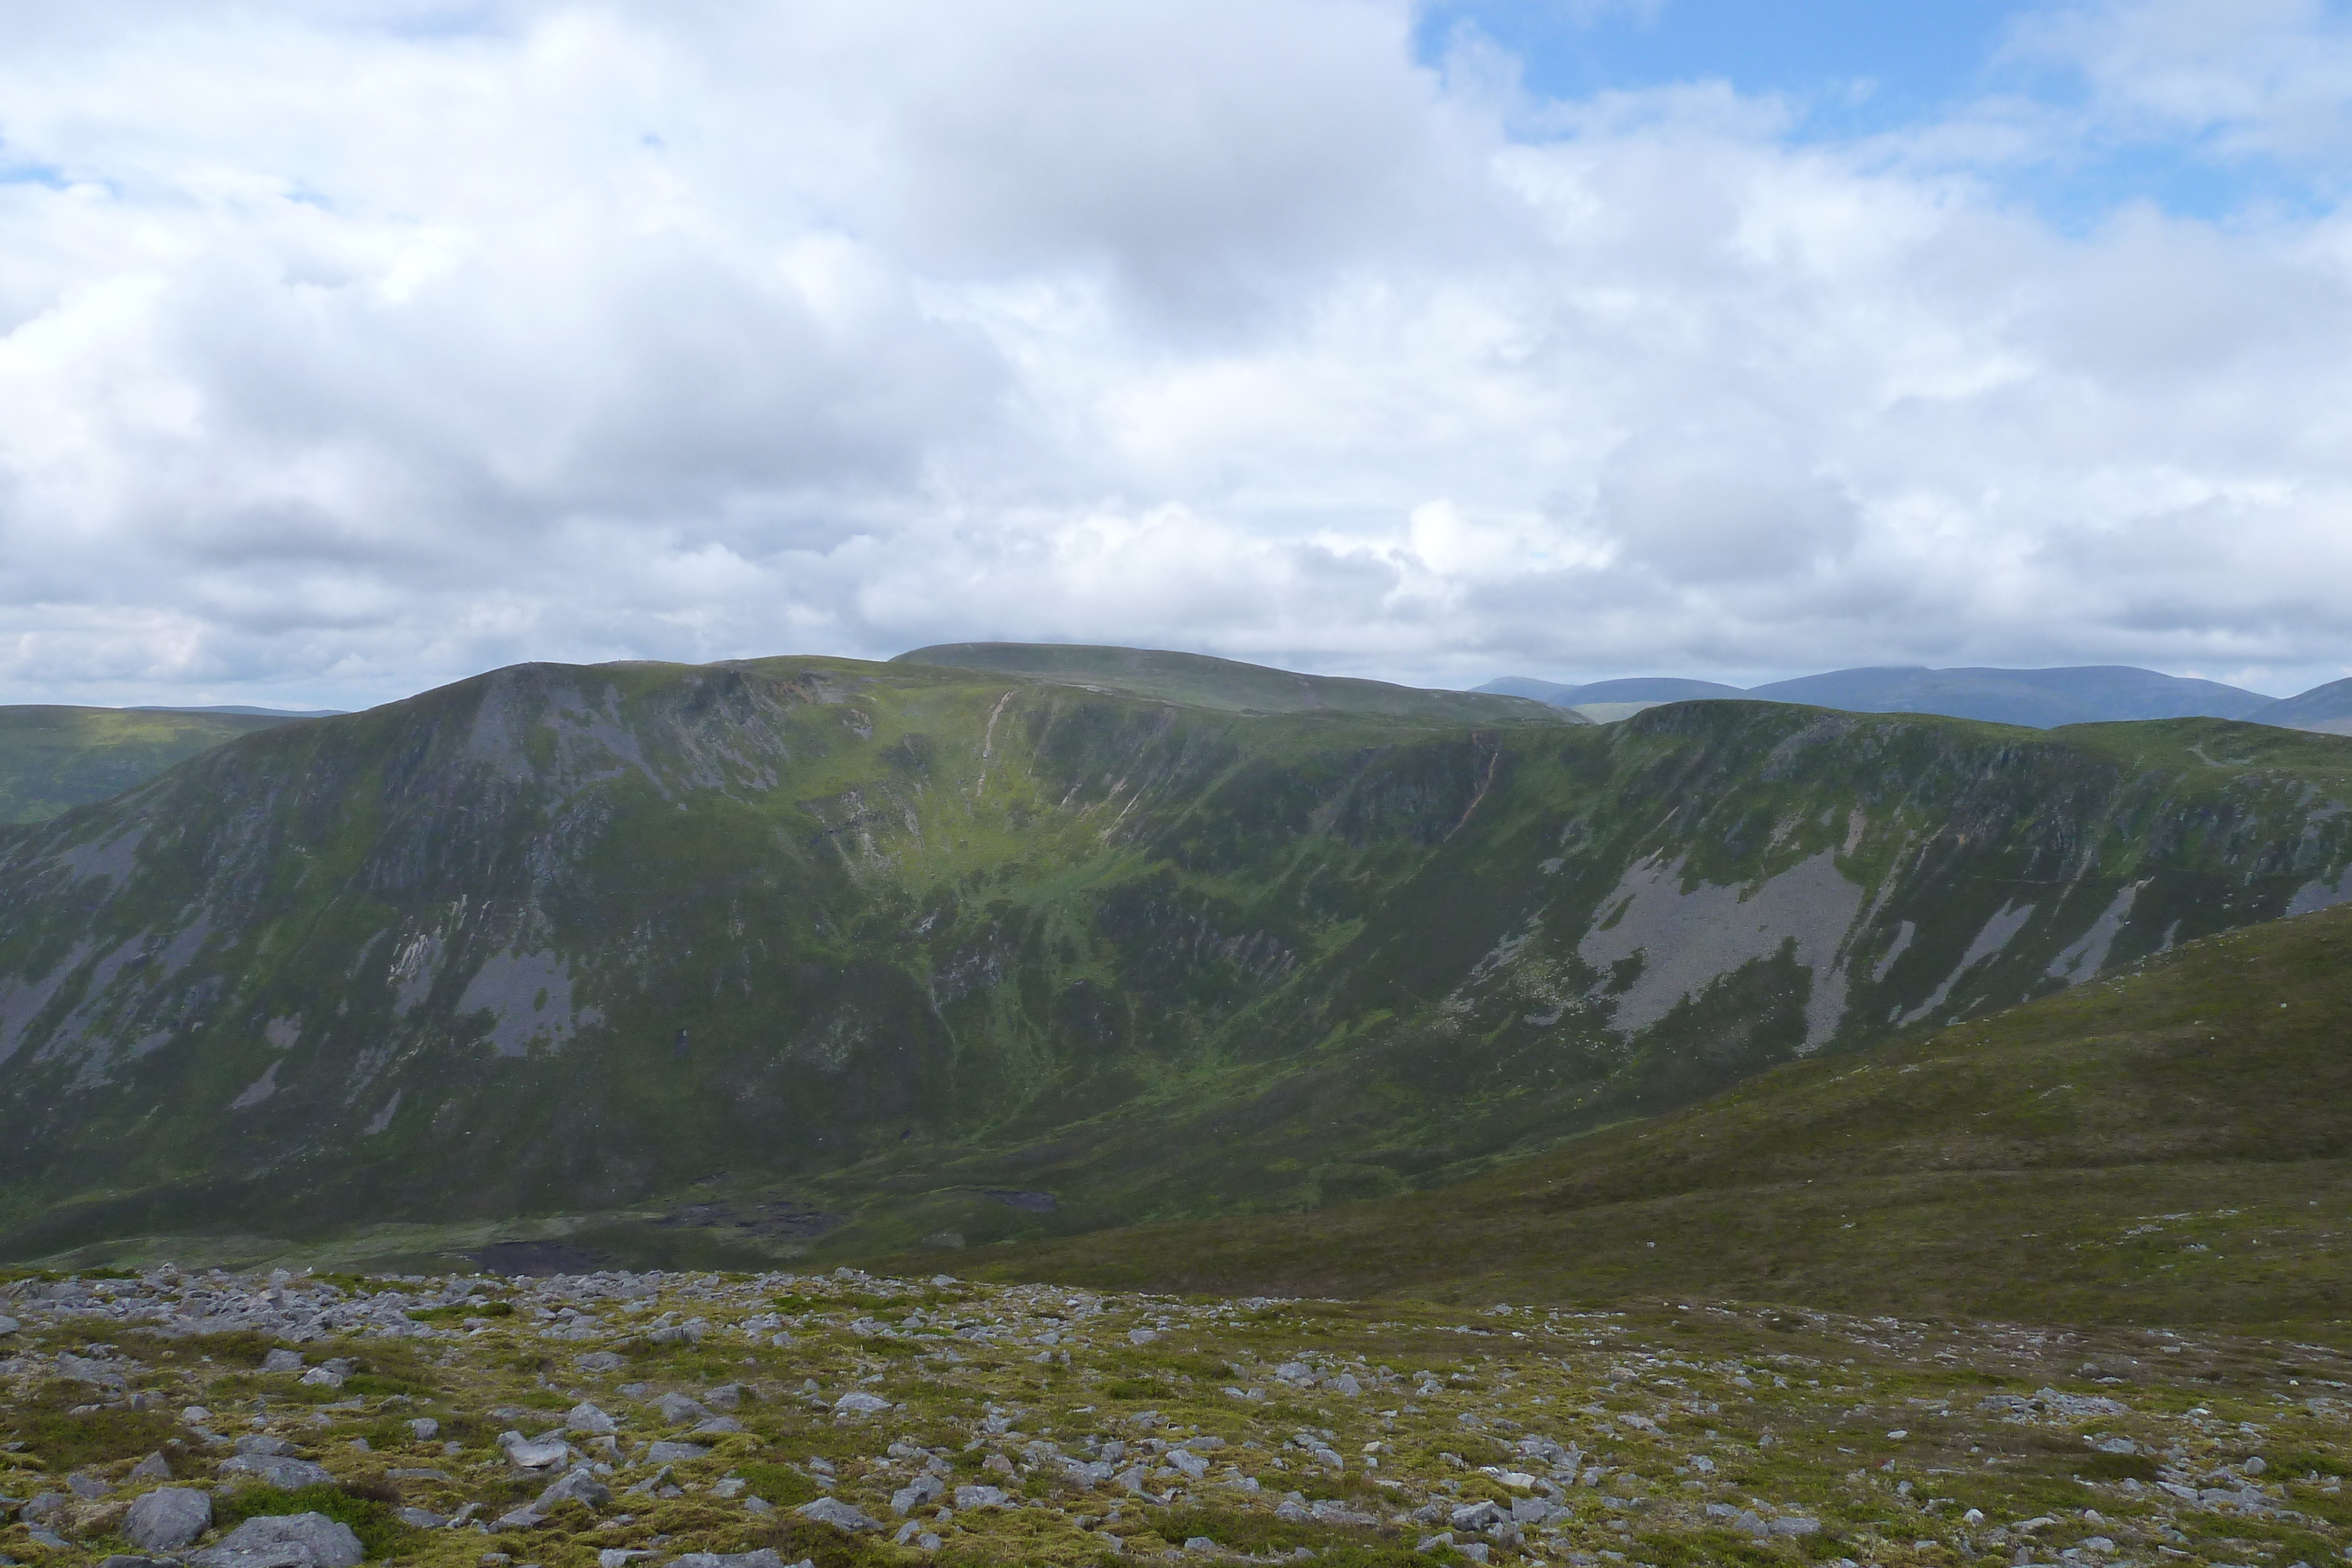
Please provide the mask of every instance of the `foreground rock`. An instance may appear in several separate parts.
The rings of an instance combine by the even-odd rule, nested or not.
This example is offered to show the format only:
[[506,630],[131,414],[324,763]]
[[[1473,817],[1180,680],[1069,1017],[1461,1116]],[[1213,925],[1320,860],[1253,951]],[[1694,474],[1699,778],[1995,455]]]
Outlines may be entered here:
[[[1099,1563],[1107,1554],[1285,1557],[1341,1549],[1550,1565],[1775,1560],[1884,1564],[2340,1562],[2352,1535],[2340,1480],[2352,1463],[2352,1365],[2316,1329],[2266,1345],[2151,1333],[1948,1327],[1682,1301],[1595,1312],[1496,1302],[1478,1310],[1272,1300],[1201,1300],[861,1275],[631,1275],[323,1282],[158,1271],[136,1281],[20,1282],[0,1291],[19,1326],[0,1363],[10,1419],[69,1385],[69,1413],[29,1426],[0,1554],[46,1562],[142,1552],[214,1568],[351,1568],[362,1533],[318,1511],[320,1487],[338,1489],[392,1558],[436,1568],[481,1568],[487,1559],[576,1568],[778,1568],[862,1552],[870,1560]],[[306,1333],[294,1347],[216,1333],[224,1315],[256,1314]]]

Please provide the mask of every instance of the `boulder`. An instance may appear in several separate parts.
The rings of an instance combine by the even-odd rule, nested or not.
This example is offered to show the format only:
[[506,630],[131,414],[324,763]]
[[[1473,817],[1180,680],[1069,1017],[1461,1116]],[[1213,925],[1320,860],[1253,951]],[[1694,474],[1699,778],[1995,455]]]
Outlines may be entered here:
[[242,1455],[282,1456],[289,1457],[295,1456],[299,1450],[286,1439],[264,1434],[249,1434],[236,1438],[234,1445],[236,1452]]
[[126,1481],[137,1482],[172,1479],[172,1472],[166,1458],[160,1451],[149,1454],[131,1469],[126,1476]]
[[574,1456],[571,1447],[558,1437],[538,1439],[526,1439],[518,1431],[500,1434],[499,1444],[512,1465],[524,1469],[548,1469],[565,1463]]
[[299,1353],[289,1349],[273,1349],[266,1355],[260,1369],[266,1373],[289,1373],[302,1370],[304,1364]]
[[647,1462],[662,1464],[701,1458],[708,1456],[710,1450],[706,1446],[678,1441],[657,1441],[649,1445],[646,1458]]
[[894,1492],[889,1504],[895,1513],[903,1516],[934,1500],[944,1493],[944,1483],[936,1476],[926,1474],[919,1476],[908,1486]]
[[676,1426],[709,1416],[712,1412],[697,1401],[683,1394],[672,1393],[662,1395],[656,1403],[665,1425]]
[[205,1492],[187,1488],[165,1488],[146,1493],[131,1503],[121,1531],[131,1543],[148,1552],[175,1552],[188,1546],[211,1527],[213,1517],[211,1499]]
[[580,1371],[591,1374],[604,1374],[620,1370],[626,1364],[625,1357],[611,1351],[600,1351],[575,1358],[574,1364]]
[[856,1508],[833,1497],[822,1497],[793,1511],[799,1516],[850,1532],[859,1532],[880,1530],[882,1525]]
[[833,1408],[839,1415],[868,1415],[889,1409],[890,1402],[877,1396],[861,1391],[854,1391],[843,1396],[835,1402]]
[[202,1568],[357,1568],[366,1555],[357,1537],[348,1526],[315,1512],[289,1516],[265,1516],[246,1520],[215,1546],[193,1555],[189,1561]]
[[590,1469],[583,1468],[572,1470],[545,1489],[533,1506],[542,1513],[549,1512],[562,1501],[577,1500],[593,1507],[609,1501],[612,1492]]
[[566,1418],[567,1429],[574,1433],[589,1436],[611,1435],[617,1430],[617,1424],[613,1416],[592,1403],[584,1402],[572,1408]]
[[997,1487],[982,1485],[962,1485],[955,1489],[954,1504],[959,1511],[982,1508],[1002,1507],[1006,1501],[1006,1493]]
[[323,1465],[295,1458],[259,1454],[239,1454],[223,1462],[219,1468],[224,1475],[251,1475],[276,1488],[290,1490],[311,1485],[331,1484],[334,1477]]

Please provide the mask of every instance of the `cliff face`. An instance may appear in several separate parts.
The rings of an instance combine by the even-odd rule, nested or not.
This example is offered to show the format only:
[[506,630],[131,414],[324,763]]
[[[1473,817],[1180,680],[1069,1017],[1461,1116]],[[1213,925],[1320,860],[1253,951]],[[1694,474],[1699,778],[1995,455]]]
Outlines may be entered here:
[[2048,732],[1724,702],[1676,705],[1610,727],[1500,727],[1366,714],[1255,715],[1077,690],[983,671],[782,658],[719,666],[518,666],[373,711],[255,735],[183,765],[137,792],[0,837],[0,1183],[17,1253],[103,1234],[603,1208],[714,1175],[836,1183],[920,1222],[932,1189],[997,1183],[1058,1193],[1053,1224],[1320,1202],[1427,1181],[1635,1110],[1684,1101],[1772,1062],[2039,995],[2191,936],[2352,896],[2351,741],[2198,719]]

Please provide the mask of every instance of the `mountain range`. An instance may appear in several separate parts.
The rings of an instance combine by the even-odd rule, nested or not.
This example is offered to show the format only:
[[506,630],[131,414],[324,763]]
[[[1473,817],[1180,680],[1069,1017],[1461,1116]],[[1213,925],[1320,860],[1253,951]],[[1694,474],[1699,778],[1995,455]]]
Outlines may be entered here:
[[1307,1210],[1462,1180],[1617,1122],[1685,1106],[1781,1063],[1834,1055],[2051,994],[2201,936],[2352,899],[2352,739],[2190,717],[2032,735],[1955,718],[1861,715],[1745,700],[1678,703],[1602,726],[1528,701],[1313,679],[1178,654],[986,645],[927,649],[886,664],[823,658],[509,668],[362,713],[258,729],[110,800],[0,833],[0,1250],[17,1257],[236,1226],[260,1236],[559,1216],[640,1252],[706,1232],[772,1256],[814,1243],[845,1251],[1076,1232],[1137,1221]]
[[299,716],[238,711],[99,708],[55,706],[0,706],[0,822],[41,821],[78,805],[103,800],[142,784],[179,762],[236,738],[289,721]]
[[1540,700],[1606,723],[1661,703],[1709,698],[1774,701],[1861,712],[1908,712],[1943,715],[2036,728],[2053,728],[2074,724],[2195,716],[2219,717],[2330,733],[2352,733],[2352,680],[2333,683],[2284,700],[2216,682],[2171,676],[2127,666],[2084,666],[2044,669],[1874,667],[1841,670],[1743,688],[1706,681],[1664,677],[1619,678],[1580,685],[1561,685],[1524,677],[1504,677],[1486,683],[1479,691]]

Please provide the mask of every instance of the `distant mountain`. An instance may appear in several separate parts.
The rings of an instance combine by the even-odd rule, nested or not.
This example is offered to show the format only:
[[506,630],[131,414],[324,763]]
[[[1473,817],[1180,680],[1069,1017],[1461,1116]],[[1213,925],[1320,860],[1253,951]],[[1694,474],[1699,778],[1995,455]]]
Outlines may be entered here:
[[988,671],[1092,691],[1237,713],[1283,714],[1321,712],[1424,719],[1447,723],[1557,723],[1564,717],[1541,697],[1414,688],[1362,679],[1307,674],[1189,653],[1090,645],[985,643],[934,645],[898,654],[890,663]]
[[2199,716],[2242,719],[2273,700],[2260,694],[2210,681],[2175,677],[2131,666],[2086,666],[2032,670],[1885,668],[1843,670],[1751,687],[1749,697],[1865,712],[1920,712],[2042,728],[2079,723]]
[[187,706],[158,705],[137,705],[126,710],[134,712],[179,713],[259,716],[288,720],[338,716],[347,710],[289,710],[240,705]]
[[288,722],[294,715],[151,709],[123,709],[53,706],[0,706],[0,823],[43,821],[72,808],[102,800],[152,779],[172,766],[245,735]]
[[1710,698],[1748,698],[1864,712],[1935,714],[2042,729],[2080,723],[2182,717],[2250,718],[2275,699],[2223,684],[2122,666],[2087,666],[2027,670],[1980,668],[1868,667],[1831,672],[1743,689],[1715,683],[1669,678],[1632,678],[1564,686],[1513,676],[1488,683],[1479,690],[1538,697],[1605,722],[1663,702]]
[[2273,702],[2248,716],[2252,722],[2322,733],[2352,735],[2352,677],[2317,686],[2301,695]]
[[1605,680],[1577,685],[1563,685],[1521,677],[1504,677],[1477,687],[1477,691],[1530,697],[1559,706],[1573,708],[1591,704],[1658,703],[1710,698],[1739,697],[1747,695],[1742,688],[1708,681],[1666,677],[1638,677]]

